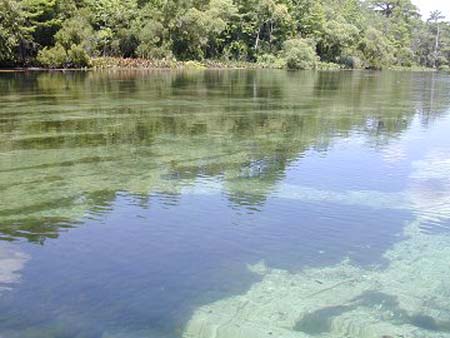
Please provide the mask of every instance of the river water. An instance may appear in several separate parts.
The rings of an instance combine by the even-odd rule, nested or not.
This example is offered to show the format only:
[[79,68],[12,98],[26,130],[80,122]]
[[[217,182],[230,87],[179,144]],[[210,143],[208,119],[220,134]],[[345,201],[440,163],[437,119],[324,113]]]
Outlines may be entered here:
[[450,76],[433,73],[379,72],[291,72],[268,70],[212,70],[204,71],[139,71],[42,73],[0,73],[0,338],[163,338],[356,337],[450,337],[450,229]]

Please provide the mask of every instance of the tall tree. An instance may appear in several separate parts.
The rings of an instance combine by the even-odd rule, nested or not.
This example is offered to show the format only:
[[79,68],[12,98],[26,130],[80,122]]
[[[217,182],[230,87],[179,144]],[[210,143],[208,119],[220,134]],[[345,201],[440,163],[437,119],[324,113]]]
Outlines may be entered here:
[[444,16],[443,16],[441,11],[436,10],[431,12],[429,19],[427,21],[435,30],[435,38],[433,54],[432,53],[433,66],[435,69],[438,65],[439,56],[440,48],[440,21],[446,17]]

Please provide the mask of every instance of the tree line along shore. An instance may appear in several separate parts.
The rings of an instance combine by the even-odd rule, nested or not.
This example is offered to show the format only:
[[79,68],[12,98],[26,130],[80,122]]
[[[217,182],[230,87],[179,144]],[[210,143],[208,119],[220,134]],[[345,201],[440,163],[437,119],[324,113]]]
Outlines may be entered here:
[[0,0],[0,67],[85,68],[177,68],[181,67],[238,68],[339,69],[431,69],[448,71],[450,62],[450,23],[440,11],[433,11],[428,18],[421,17],[417,7],[409,0],[144,0]]

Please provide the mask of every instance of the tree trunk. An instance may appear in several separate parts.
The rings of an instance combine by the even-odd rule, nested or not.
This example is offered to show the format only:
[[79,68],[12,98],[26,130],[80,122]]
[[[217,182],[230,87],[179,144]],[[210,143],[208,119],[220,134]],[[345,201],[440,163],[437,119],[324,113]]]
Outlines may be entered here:
[[272,50],[272,39],[274,27],[273,29],[273,23],[271,19],[270,23],[269,36],[269,47],[271,52]]
[[437,60],[439,53],[439,45],[440,27],[438,23],[437,25],[437,32],[435,42],[434,54],[433,63],[434,63],[433,67],[436,68],[437,66]]
[[260,36],[260,32],[261,28],[259,26],[256,39],[255,44],[255,48],[254,46],[255,52],[256,52],[258,48],[259,44]]

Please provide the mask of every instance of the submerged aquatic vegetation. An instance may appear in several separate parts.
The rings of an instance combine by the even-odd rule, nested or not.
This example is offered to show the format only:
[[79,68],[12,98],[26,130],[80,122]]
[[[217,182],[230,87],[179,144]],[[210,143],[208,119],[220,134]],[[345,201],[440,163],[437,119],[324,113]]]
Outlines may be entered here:
[[[262,263],[249,267],[253,272],[262,275],[262,280],[251,287],[246,294],[230,297],[202,307],[196,311],[186,327],[183,338],[256,338],[270,336],[292,338],[298,338],[314,336],[327,338],[350,337],[376,338],[383,337],[450,337],[450,266],[447,261],[450,256],[450,237],[448,233],[431,233],[422,231],[423,225],[429,222],[429,213],[450,219],[449,186],[450,172],[447,168],[448,161],[431,156],[415,164],[411,179],[413,188],[408,190],[411,207],[416,209],[417,218],[405,228],[406,239],[393,246],[384,256],[389,261],[386,268],[375,267],[363,268],[352,264],[347,260],[335,266],[305,269],[297,274],[282,270],[268,268]],[[423,183],[437,178],[446,190],[436,204],[422,204]]]
[[[261,282],[254,285],[246,294],[225,299],[198,309],[187,326],[184,337],[219,338],[244,337],[248,338],[269,336],[270,332],[276,337],[308,337],[312,334],[322,337],[359,337],[378,338],[384,335],[412,337],[443,337],[450,334],[448,323],[450,316],[450,290],[448,258],[450,254],[450,237],[416,233],[418,235],[402,242],[386,253],[390,263],[387,269],[363,269],[352,265],[347,261],[332,267],[307,269],[299,273],[290,273],[286,271],[272,269],[265,273]],[[417,227],[416,222],[409,227]]]

